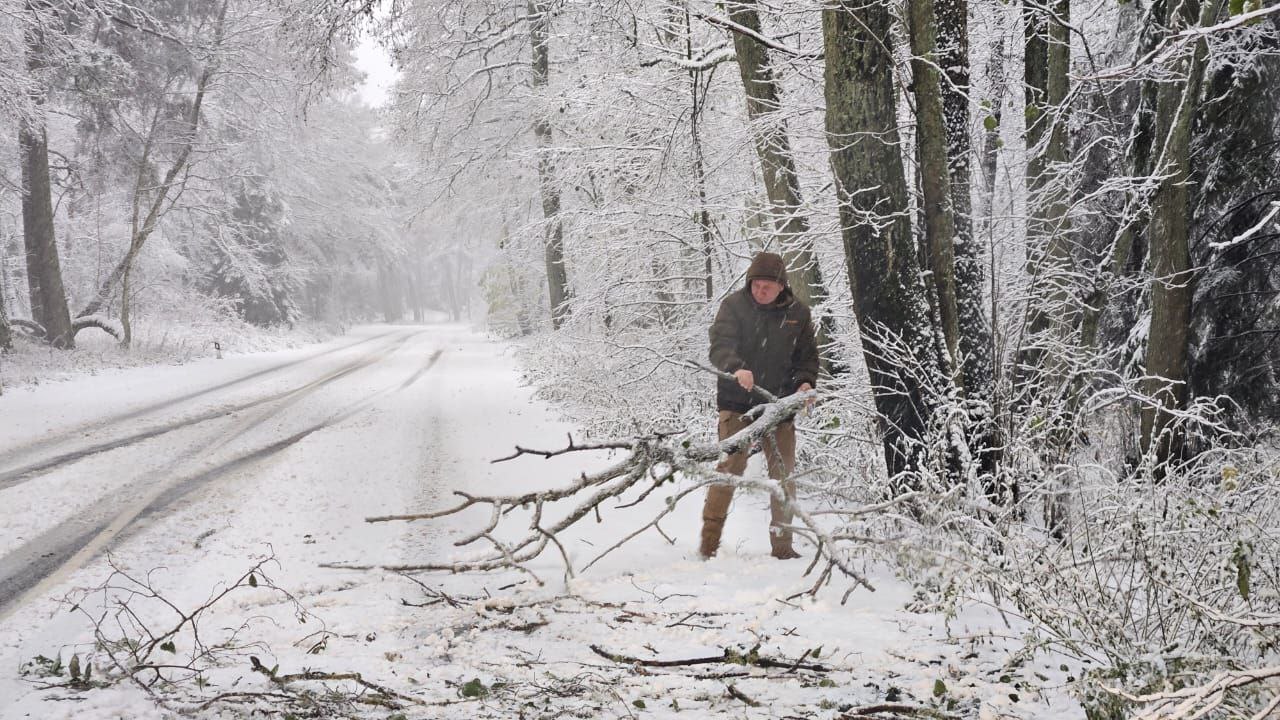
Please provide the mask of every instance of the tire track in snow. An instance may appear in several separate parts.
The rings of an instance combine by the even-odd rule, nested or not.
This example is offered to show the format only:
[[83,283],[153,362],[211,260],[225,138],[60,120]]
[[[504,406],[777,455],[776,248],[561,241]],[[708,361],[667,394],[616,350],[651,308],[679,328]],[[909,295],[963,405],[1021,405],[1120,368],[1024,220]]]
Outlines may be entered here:
[[[340,423],[362,412],[389,394],[407,389],[435,365],[444,351],[438,348],[405,382],[374,393],[352,406],[286,437],[238,456],[159,489],[122,508],[96,506],[90,517],[71,518],[43,533],[15,551],[0,557],[0,623],[30,598],[46,592],[116,542],[129,537],[142,529],[137,522],[158,516],[194,491],[221,477],[278,454],[318,431]],[[292,401],[271,410],[247,424],[243,424],[206,447],[221,447],[301,399],[300,395]],[[373,355],[362,366],[342,371],[342,376],[385,358],[399,349],[419,332],[406,335],[385,352]],[[136,481],[127,490],[146,484],[185,460],[179,459],[169,466]]]
[[444,351],[442,348],[436,350],[429,358],[427,362],[403,383],[398,389],[402,391],[407,389],[411,386],[435,365]]
[[[91,432],[97,431],[167,409],[185,402],[226,390],[236,386],[334,354],[385,339],[399,331],[391,330],[379,335],[325,350],[308,356],[269,367],[198,390],[117,415],[93,421],[65,430],[56,436],[36,441],[10,450],[0,457],[0,466],[22,460],[43,450],[66,443],[72,438]],[[11,471],[0,475],[0,490],[6,487],[5,480],[12,479]],[[234,412],[241,408],[229,408],[223,412]],[[163,433],[157,432],[149,437]]]
[[[337,380],[368,365],[377,360],[377,355],[368,355],[328,373],[304,385],[260,398],[211,410],[195,416],[131,434],[124,437],[99,443],[0,472],[0,491],[14,487],[32,479],[42,473],[95,455],[136,444],[168,433],[304,393]],[[414,335],[408,334],[387,345],[398,348]],[[104,427],[123,422],[137,415],[132,414],[110,420]],[[366,341],[346,346],[338,349],[350,349],[377,339],[385,339],[387,335],[381,335]],[[255,373],[232,383],[226,383],[218,387],[228,387],[261,374]],[[205,394],[211,390],[185,396],[189,398]],[[314,359],[334,351],[327,351],[309,359]],[[298,364],[292,363],[271,371]],[[170,401],[161,405],[168,406]]]

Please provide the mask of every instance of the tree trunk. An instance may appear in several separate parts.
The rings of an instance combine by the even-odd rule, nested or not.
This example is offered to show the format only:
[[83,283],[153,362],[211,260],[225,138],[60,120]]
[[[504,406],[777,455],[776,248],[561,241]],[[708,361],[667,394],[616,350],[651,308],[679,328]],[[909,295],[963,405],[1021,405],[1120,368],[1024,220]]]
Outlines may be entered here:
[[[825,300],[826,290],[809,235],[810,225],[808,217],[801,212],[802,198],[785,118],[781,110],[781,90],[770,62],[766,46],[746,32],[732,32],[735,54],[746,96],[749,126],[762,171],[764,187],[770,204],[779,248],[790,271],[789,284],[796,297],[811,307]],[[763,31],[756,0],[738,0],[728,3],[730,21],[758,35]]]
[[[1130,267],[1131,262],[1145,257],[1145,228],[1149,218],[1150,194],[1130,190],[1127,194],[1122,222],[1084,307],[1080,335],[1082,347],[1090,349],[1096,346],[1101,313],[1111,301],[1110,292],[1113,282],[1126,274],[1141,269]],[[1154,143],[1157,93],[1161,83],[1148,79],[1140,82],[1126,147],[1127,170],[1132,177],[1145,178],[1152,175],[1152,147]],[[1167,21],[1167,6],[1165,0],[1154,0],[1147,10],[1137,46],[1133,51],[1133,60],[1137,61],[1152,51],[1163,38],[1163,29]]]
[[1003,102],[1007,88],[1003,71],[1004,38],[1001,34],[996,40],[987,64],[988,75],[994,78],[989,97],[984,100],[984,104],[986,115],[983,119],[984,129],[980,164],[983,182],[979,196],[982,204],[979,215],[987,219],[984,229],[990,226],[990,217],[993,211],[995,185],[998,162],[998,152],[1000,145],[1000,124],[1002,120]]
[[460,292],[461,282],[459,278],[459,271],[460,261],[456,253],[450,253],[441,257],[441,275],[440,280],[444,285],[448,304],[450,320],[456,322],[461,319]]
[[702,249],[704,297],[710,301],[714,294],[713,252],[714,246],[714,235],[706,195],[706,177],[700,132],[701,101],[699,97],[699,71],[691,71],[692,105],[690,120],[691,143],[693,151],[694,174],[698,197],[698,206],[695,212],[695,221],[698,226]]
[[[908,21],[912,50],[913,87],[916,100],[917,138],[924,212],[927,251],[951,377],[973,403],[969,429],[965,440],[993,499],[1010,499],[1006,490],[994,484],[999,456],[996,427],[990,407],[993,375],[991,333],[983,306],[984,275],[970,221],[969,178],[967,21],[965,0],[909,0]],[[946,77],[937,68],[947,68]]]
[[946,126],[948,171],[956,236],[957,264],[961,262],[961,248],[973,238],[972,216],[970,160],[969,112],[970,66],[968,36],[967,0],[933,0],[936,27],[934,47],[938,65],[944,72],[940,89],[943,103],[943,118]]
[[120,341],[121,346],[125,348],[131,348],[132,342],[131,297],[131,285],[130,281],[132,270],[132,260],[125,267],[122,275],[121,288],[120,321],[122,329],[122,337]]
[[[28,282],[33,320],[45,329],[47,340],[55,346],[69,348],[75,346],[62,278],[55,235],[46,130],[41,121],[25,121],[20,122],[19,135],[23,188],[22,208]],[[27,68],[34,73],[44,68],[43,47],[46,42],[38,22],[30,23],[24,33]],[[48,7],[48,3],[37,0],[27,0],[26,12],[33,15]],[[35,106],[43,105],[43,97],[35,97]]]
[[378,263],[379,292],[381,308],[384,322],[388,324],[398,322],[403,318],[404,308],[404,293],[402,273],[398,265],[394,264],[389,260],[383,260]]
[[955,226],[949,175],[946,130],[943,119],[943,108],[935,48],[936,38],[933,0],[908,0],[908,20],[912,57],[913,86],[916,103],[916,136],[919,159],[927,257],[937,301],[937,308],[946,349],[948,368],[959,383],[960,360],[958,349],[959,325],[957,314],[954,246]]
[[74,346],[70,315],[63,286],[55,237],[46,141],[44,128],[36,129],[24,123],[19,134],[23,174],[23,223],[30,296],[33,319],[45,329],[47,340],[55,346],[69,348]]
[[[694,177],[698,202],[693,218],[699,229],[703,269],[703,291],[705,299],[712,300],[714,293],[714,268],[713,264],[714,232],[707,204],[705,163],[700,131],[700,122],[705,93],[702,89],[701,69],[692,66],[689,71],[691,99],[690,114],[690,132]],[[682,6],[684,29],[685,57],[692,65],[693,51],[691,20],[687,1]],[[669,310],[664,306],[659,308],[658,315],[664,322]],[[654,261],[656,267],[656,255]]]
[[[553,327],[559,329],[568,315],[569,287],[563,249],[563,227],[560,215],[561,201],[556,168],[552,153],[552,129],[548,113],[544,107],[534,118],[534,131],[538,153],[537,169],[544,217],[546,221],[544,257]],[[549,82],[549,34],[551,3],[547,0],[529,0],[528,8],[532,54],[532,86],[538,99],[544,101]]]
[[[896,100],[892,75],[893,59],[884,41],[889,38],[891,21],[887,5],[844,0],[823,11],[825,66],[826,129],[831,152],[830,160],[840,204],[839,212],[847,266],[866,361],[875,398],[887,467],[891,478],[919,469],[931,407],[926,383],[941,379],[924,288],[918,269],[908,211],[908,194],[897,131]],[[884,341],[892,338],[913,356],[899,363],[886,356]]]
[[[7,351],[12,349],[12,329],[8,319],[4,290],[4,278],[0,275],[0,351]],[[4,266],[0,264],[0,271]]]
[[[405,258],[405,278],[407,289],[407,296],[412,319],[416,323],[423,323],[424,315],[423,310],[425,302],[422,295],[421,270],[421,263],[415,254]],[[448,257],[444,256],[441,265],[443,270],[442,277],[446,284],[452,281],[448,266]]]
[[[1187,354],[1194,275],[1189,258],[1189,204],[1190,146],[1193,119],[1198,102],[1208,48],[1203,38],[1196,42],[1191,57],[1177,62],[1177,70],[1185,73],[1185,82],[1163,84],[1157,92],[1156,111],[1157,138],[1164,145],[1156,170],[1161,179],[1153,199],[1148,247],[1151,282],[1151,318],[1149,327],[1144,392],[1158,404],[1143,408],[1141,420],[1141,447],[1144,453],[1153,453],[1157,469],[1181,453],[1182,429],[1172,426],[1172,411],[1184,406],[1187,395]],[[1175,31],[1186,28],[1198,18],[1201,27],[1210,25],[1218,12],[1217,0],[1210,0],[1198,9],[1196,0],[1186,0],[1171,14],[1169,26]]]
[[1029,393],[1037,395],[1047,381],[1061,382],[1066,369],[1053,360],[1061,353],[1050,351],[1059,341],[1069,337],[1080,307],[1072,302],[1069,274],[1071,262],[1070,228],[1066,213],[1069,190],[1064,173],[1067,158],[1067,121],[1064,103],[1069,89],[1068,74],[1070,57],[1069,32],[1065,24],[1069,22],[1069,0],[1055,0],[1050,7],[1054,19],[1044,7],[1024,1],[1025,42],[1024,71],[1025,77],[1028,216],[1028,271],[1032,286],[1020,362]]
[[[984,105],[986,114],[983,118],[984,131],[980,165],[983,181],[980,196],[982,225],[979,233],[986,241],[986,266],[991,272],[990,278],[984,280],[990,283],[990,303],[988,332],[992,335],[988,344],[994,384],[995,359],[999,354],[995,329],[1000,326],[1000,308],[997,302],[999,296],[997,288],[993,244],[995,184],[998,167],[998,151],[1001,145],[1001,126],[1004,100],[1007,86],[1003,70],[1005,41],[1003,33],[999,33],[987,62],[988,74],[993,80],[989,97],[985,99]],[[962,284],[969,284],[967,262],[961,262],[958,269]],[[977,271],[982,267],[982,261],[978,262]],[[962,311],[968,303],[961,303]]]
[[[994,378],[994,352],[991,319],[986,315],[984,299],[986,280],[983,255],[974,231],[971,192],[971,156],[969,100],[970,84],[970,67],[966,0],[935,0],[937,57],[946,81],[941,84],[943,115],[947,137],[947,164],[955,233],[954,261],[957,321],[959,328],[958,348],[961,358],[961,380],[968,397],[990,403]],[[992,56],[1002,58],[1002,36]],[[1001,102],[1004,88],[999,88],[994,102]],[[999,112],[997,107],[995,114],[997,129]]]

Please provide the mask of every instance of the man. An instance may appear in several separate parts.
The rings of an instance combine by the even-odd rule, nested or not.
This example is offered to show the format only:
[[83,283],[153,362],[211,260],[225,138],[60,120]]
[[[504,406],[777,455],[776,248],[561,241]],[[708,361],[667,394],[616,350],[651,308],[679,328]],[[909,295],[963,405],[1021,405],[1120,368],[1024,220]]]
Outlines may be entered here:
[[[717,385],[718,433],[722,441],[750,425],[741,415],[764,400],[752,391],[757,385],[779,397],[812,389],[817,384],[818,352],[809,308],[795,298],[788,286],[784,260],[775,253],[758,253],[748,269],[746,286],[725,298],[710,329],[710,359],[713,365],[735,379],[720,378]],[[770,477],[780,482],[788,499],[794,497],[794,482],[789,479],[794,467],[795,445],[795,424],[789,419],[762,440]],[[734,489],[732,485],[710,485],[704,503],[700,554],[707,559],[716,553]],[[775,496],[771,500],[770,544],[772,556],[783,560],[800,557],[792,548],[791,513]],[[748,450],[726,456],[716,470],[740,476],[747,466]]]

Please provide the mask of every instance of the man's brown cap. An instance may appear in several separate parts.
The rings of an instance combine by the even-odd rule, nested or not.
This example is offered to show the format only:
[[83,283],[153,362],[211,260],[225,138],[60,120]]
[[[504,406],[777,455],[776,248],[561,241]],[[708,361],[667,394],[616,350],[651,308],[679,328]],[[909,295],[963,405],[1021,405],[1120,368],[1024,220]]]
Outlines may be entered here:
[[781,283],[784,287],[788,286],[786,267],[783,258],[778,254],[766,252],[756,254],[747,272],[748,283],[754,279],[768,279]]

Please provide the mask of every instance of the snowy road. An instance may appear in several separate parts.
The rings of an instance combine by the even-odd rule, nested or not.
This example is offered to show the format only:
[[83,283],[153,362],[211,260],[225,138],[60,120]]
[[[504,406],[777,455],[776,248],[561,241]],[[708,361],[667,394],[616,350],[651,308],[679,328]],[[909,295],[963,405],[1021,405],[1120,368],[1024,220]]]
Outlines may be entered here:
[[[5,518],[5,554],[0,559],[0,618],[26,597],[46,590],[138,529],[139,523],[163,514],[191,493],[232,473],[246,471],[315,433],[350,418],[392,391],[404,391],[440,358],[441,348],[424,353],[418,345],[407,350],[419,363],[401,383],[395,383],[395,375],[396,355],[424,331],[385,331],[358,342],[346,344],[128,412],[89,422],[88,428],[74,428],[0,456],[0,490],[39,498],[42,484],[63,481],[77,492],[75,501],[24,517]],[[367,390],[366,384],[341,382],[356,373],[388,374],[391,383],[366,397],[348,395]],[[330,393],[328,414],[299,409],[312,395]],[[11,531],[32,528],[34,522],[47,527],[14,547]],[[260,386],[270,375],[287,390]],[[246,398],[225,402],[224,397],[243,388]],[[145,462],[132,462],[131,452],[144,454]],[[20,500],[7,505],[10,512],[23,506]]]
[[[238,573],[253,558],[272,552],[282,565],[282,581],[297,587],[313,581],[325,561],[403,562],[432,556],[447,525],[366,525],[363,517],[431,506],[464,483],[494,481],[495,430],[509,426],[530,401],[511,364],[487,339],[459,326],[365,327],[319,347],[198,362],[183,366],[127,370],[6,392],[0,405],[0,567],[0,700],[30,693],[14,672],[23,661],[84,642],[84,620],[65,613],[64,596],[101,584],[111,571],[107,561],[141,572],[161,567],[179,602],[203,597],[214,584]],[[558,424],[537,422],[523,438],[563,438]]]

